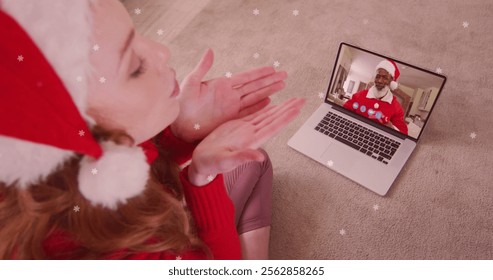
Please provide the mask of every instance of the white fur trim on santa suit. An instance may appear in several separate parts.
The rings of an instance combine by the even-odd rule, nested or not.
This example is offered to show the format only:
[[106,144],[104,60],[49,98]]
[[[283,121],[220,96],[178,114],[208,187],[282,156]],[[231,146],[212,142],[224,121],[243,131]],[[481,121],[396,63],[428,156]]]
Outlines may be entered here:
[[366,98],[373,99],[378,99],[381,101],[387,102],[387,103],[391,104],[393,100],[393,95],[390,91],[388,87],[386,86],[381,90],[380,91],[374,86],[372,86],[368,91]]
[[101,142],[104,153],[97,161],[87,156],[82,159],[78,179],[79,185],[79,189],[82,195],[96,205],[100,205],[112,209],[116,209],[118,203],[125,203],[127,199],[138,195],[143,192],[149,176],[150,167],[147,163],[145,155],[140,147],[129,147],[115,144],[114,142]]

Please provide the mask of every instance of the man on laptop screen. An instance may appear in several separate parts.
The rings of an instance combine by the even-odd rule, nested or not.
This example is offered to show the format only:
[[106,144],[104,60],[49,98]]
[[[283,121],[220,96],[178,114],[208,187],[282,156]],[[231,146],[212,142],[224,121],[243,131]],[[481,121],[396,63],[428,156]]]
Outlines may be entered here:
[[335,61],[324,101],[288,141],[289,146],[330,169],[339,173],[382,196],[386,194],[416,146],[423,130],[427,123],[446,80],[444,76],[416,66],[345,43],[341,43]]

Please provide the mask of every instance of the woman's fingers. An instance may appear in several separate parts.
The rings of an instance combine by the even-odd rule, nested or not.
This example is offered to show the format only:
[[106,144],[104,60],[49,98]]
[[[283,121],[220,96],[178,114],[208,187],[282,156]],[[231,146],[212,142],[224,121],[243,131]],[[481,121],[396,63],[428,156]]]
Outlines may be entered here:
[[195,82],[201,82],[207,73],[211,68],[213,63],[214,57],[213,51],[210,48],[206,50],[201,59],[193,71],[189,74],[187,78],[191,79]]
[[237,87],[236,90],[240,92],[240,96],[243,96],[255,93],[257,91],[264,88],[276,83],[284,81],[287,77],[287,72],[283,71],[279,72],[276,72],[266,76],[260,78],[256,80],[252,80],[248,82],[240,87]]
[[266,123],[257,130],[256,134],[255,141],[252,146],[252,148],[258,148],[268,140],[279,133],[283,128],[299,115],[301,108],[293,107],[288,110],[283,112],[283,114],[277,117],[270,120],[270,122]]
[[248,121],[253,125],[257,125],[267,118],[271,117],[271,116],[283,111],[290,107],[291,105],[297,103],[295,102],[299,102],[300,99],[296,98],[292,98],[279,105],[272,107],[268,110],[259,114],[254,118]]
[[246,95],[241,98],[240,108],[249,107],[262,100],[283,89],[284,89],[285,85],[284,81],[280,81],[275,83],[261,89],[260,89],[253,93]]
[[273,67],[261,67],[255,69],[249,70],[236,74],[231,77],[231,80],[233,87],[238,87],[244,84],[275,73],[275,71]]
[[250,106],[245,108],[241,108],[239,114],[239,118],[244,118],[242,117],[247,116],[256,112],[257,112],[262,109],[269,105],[271,100],[268,97],[261,100]]

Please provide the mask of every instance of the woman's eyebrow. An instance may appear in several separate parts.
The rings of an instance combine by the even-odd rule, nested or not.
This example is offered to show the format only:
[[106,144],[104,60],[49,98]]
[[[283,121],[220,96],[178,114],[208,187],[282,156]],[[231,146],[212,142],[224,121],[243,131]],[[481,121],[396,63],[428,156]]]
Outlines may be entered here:
[[135,31],[136,30],[132,29],[127,37],[127,38],[123,47],[120,52],[119,66],[117,67],[119,68],[123,58],[123,56],[127,50],[129,46],[135,35]]

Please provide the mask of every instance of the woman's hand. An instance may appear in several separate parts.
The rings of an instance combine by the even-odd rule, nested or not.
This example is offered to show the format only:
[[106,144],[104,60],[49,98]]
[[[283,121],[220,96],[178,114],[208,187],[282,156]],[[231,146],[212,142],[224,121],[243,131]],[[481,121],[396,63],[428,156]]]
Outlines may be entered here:
[[265,156],[257,149],[264,143],[275,135],[298,115],[305,102],[304,99],[294,98],[276,106],[270,106],[240,119],[228,121],[217,128],[211,133],[198,145],[194,151],[191,164],[188,171],[188,176],[191,183],[197,186],[201,186],[207,184],[214,175],[226,172],[234,169],[238,166],[249,161],[263,161]]
[[270,101],[269,96],[283,89],[285,85],[284,80],[287,76],[287,72],[277,72],[271,67],[263,67],[236,74],[229,78],[224,77],[202,82],[203,79],[212,66],[213,62],[213,51],[208,49],[195,69],[185,78],[180,87],[181,91],[178,97],[180,104],[180,113],[177,119],[171,126],[173,133],[179,138],[187,142],[192,142],[202,139],[220,125],[227,121],[245,116],[258,111],[267,106]]

